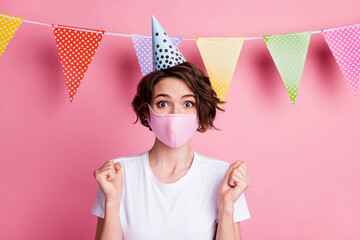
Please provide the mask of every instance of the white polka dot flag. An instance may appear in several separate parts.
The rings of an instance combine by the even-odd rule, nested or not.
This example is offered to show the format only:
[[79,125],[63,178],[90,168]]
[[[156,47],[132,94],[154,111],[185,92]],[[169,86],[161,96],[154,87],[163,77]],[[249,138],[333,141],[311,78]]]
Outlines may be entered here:
[[[154,69],[153,62],[154,64],[153,53],[153,48],[152,37],[151,35],[147,35],[131,34],[132,39],[138,60],[143,76],[144,76],[153,71]],[[170,37],[170,38],[175,46],[178,47],[180,43],[182,38],[180,37]]]
[[70,100],[71,103],[78,88],[90,64],[102,38],[105,32],[106,31],[84,28],[74,27],[55,24],[51,24],[54,34],[58,51],[66,81],[67,88]]
[[339,28],[323,29],[321,31],[330,49],[349,85],[356,97],[357,91],[360,75],[360,24],[353,25],[349,25]]
[[272,35],[267,35],[263,36],[268,49],[273,59],[281,77],[284,83],[293,105],[294,105],[300,83],[308,50],[310,39],[312,32],[307,30],[306,32],[290,33],[286,34]]
[[23,20],[23,18],[13,16],[0,13],[0,56],[1,56],[11,39],[21,24]]
[[[209,38],[195,38],[197,45],[201,55],[209,77],[213,88],[217,95],[220,100],[225,101],[228,91],[239,56],[243,43],[245,37],[211,37]],[[218,104],[221,109],[223,108],[223,104]]]

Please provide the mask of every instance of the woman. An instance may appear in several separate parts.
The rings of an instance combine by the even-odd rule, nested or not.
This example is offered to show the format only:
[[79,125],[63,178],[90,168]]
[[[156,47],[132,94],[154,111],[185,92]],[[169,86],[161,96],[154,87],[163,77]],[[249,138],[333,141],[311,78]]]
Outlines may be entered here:
[[140,118],[142,124],[154,132],[156,137],[153,147],[144,153],[126,157],[121,157],[108,161],[102,166],[93,172],[99,186],[92,213],[98,216],[98,222],[95,239],[153,240],[166,239],[201,240],[241,240],[240,221],[250,218],[243,191],[251,184],[246,173],[246,164],[240,161],[230,164],[226,162],[201,155],[193,151],[190,145],[191,138],[196,131],[203,132],[214,127],[213,123],[218,105],[223,102],[218,99],[207,76],[196,65],[189,62],[184,62],[172,67],[152,72],[142,78],[132,103],[132,107],[137,115],[136,123]]

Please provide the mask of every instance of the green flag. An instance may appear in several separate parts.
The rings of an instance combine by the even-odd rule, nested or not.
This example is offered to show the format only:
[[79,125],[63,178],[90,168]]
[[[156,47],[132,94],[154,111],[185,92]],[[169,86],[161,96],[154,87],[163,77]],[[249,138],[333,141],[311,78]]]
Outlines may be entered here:
[[263,36],[268,49],[273,59],[281,77],[284,83],[293,105],[294,105],[297,94],[298,91],[307,53],[311,35],[312,31],[305,31],[307,32],[290,33],[286,34],[274,35],[267,35]]

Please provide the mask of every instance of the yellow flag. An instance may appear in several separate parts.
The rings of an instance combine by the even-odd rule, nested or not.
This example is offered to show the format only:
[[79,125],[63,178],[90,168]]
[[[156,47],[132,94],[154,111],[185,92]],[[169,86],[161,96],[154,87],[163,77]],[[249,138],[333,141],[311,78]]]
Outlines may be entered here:
[[23,18],[13,16],[0,13],[0,57],[18,28],[22,22]]
[[[245,37],[212,37],[208,38],[195,38],[197,45],[201,55],[209,77],[213,88],[217,95],[220,100],[225,101],[226,97],[233,75],[239,56],[243,43]],[[218,107],[223,108],[222,103]]]

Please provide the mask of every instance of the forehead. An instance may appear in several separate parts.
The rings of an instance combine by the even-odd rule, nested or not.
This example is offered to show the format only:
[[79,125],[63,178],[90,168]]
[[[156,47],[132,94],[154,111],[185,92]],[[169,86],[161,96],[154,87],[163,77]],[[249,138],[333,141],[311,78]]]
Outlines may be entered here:
[[172,77],[167,77],[162,79],[154,85],[153,96],[156,96],[156,94],[165,93],[171,95],[177,95],[190,94],[190,93],[194,94],[193,92],[185,82],[184,80],[178,78]]

